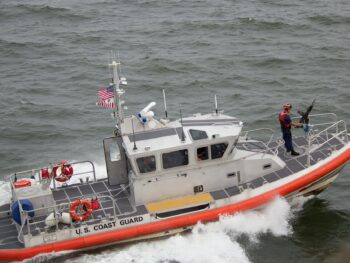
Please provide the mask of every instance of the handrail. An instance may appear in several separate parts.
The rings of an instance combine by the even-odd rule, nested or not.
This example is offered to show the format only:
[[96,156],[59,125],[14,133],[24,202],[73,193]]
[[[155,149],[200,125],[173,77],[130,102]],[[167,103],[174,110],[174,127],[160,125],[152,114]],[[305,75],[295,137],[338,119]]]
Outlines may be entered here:
[[[65,212],[69,212],[69,208],[71,204],[72,203],[64,202],[66,203],[62,203],[54,205],[41,208],[34,209],[29,211],[23,211],[21,205],[20,206],[20,210],[22,214],[21,218],[25,218],[26,219],[23,223],[19,232],[18,237],[19,242],[23,243],[23,239],[20,239],[21,233],[23,237],[23,231],[25,223],[26,222],[29,239],[32,235],[30,226],[33,225],[44,222],[45,223],[46,218],[42,220],[30,222],[31,221],[27,220],[29,218],[29,213],[34,212],[38,212],[41,210],[48,210],[48,216],[52,213],[54,213],[55,226],[51,227],[55,227],[55,231],[61,230],[59,228],[59,221],[57,217],[57,214]],[[103,200],[103,201],[107,199],[111,201],[112,201],[113,209],[113,220],[117,219],[116,207],[116,203],[114,199],[110,196],[106,195],[102,196],[98,196],[99,200]],[[70,230],[74,230],[75,228],[72,220],[69,225],[70,226]],[[83,197],[85,198],[92,198],[96,196],[91,195],[87,195]],[[91,222],[96,219],[91,218],[86,221],[83,222]],[[44,229],[48,228],[45,225]],[[98,209],[102,209],[104,208],[100,208]]]
[[[277,149],[280,145],[278,143],[277,147],[269,147],[274,137],[275,133],[275,131],[270,128],[256,128],[258,129],[254,129],[246,131],[242,131],[241,134],[245,134],[243,136],[241,135],[239,136],[245,138],[246,142],[248,142],[249,138],[249,136],[248,135],[253,132],[260,131],[267,131],[271,132],[270,138],[269,139],[266,143],[263,141],[258,141],[263,144],[266,148],[264,151],[265,152],[270,152],[275,155],[277,155]],[[276,148],[276,150],[275,151],[272,149]]]
[[[337,122],[328,127],[320,132],[316,134],[312,135],[309,136],[310,143],[311,145],[313,141],[321,137],[321,134],[326,133],[327,138],[328,139],[317,147],[317,148],[310,150],[310,153],[314,151],[318,148],[323,146],[325,144],[333,138],[329,138],[328,134],[328,130],[333,129],[331,128],[336,128],[337,130],[336,134],[337,136],[344,133],[346,135],[346,139],[347,143],[349,140],[348,136],[346,123],[342,120],[341,120]],[[339,131],[339,124],[343,124],[343,130]]]
[[[42,183],[43,179],[40,172],[43,169],[47,169],[52,170],[53,167],[54,166],[50,165],[46,167],[45,167],[28,170],[17,172],[9,175],[5,177],[5,180],[10,182],[13,189],[14,187],[13,183],[15,182],[16,178],[19,179],[34,177],[40,182],[38,183]],[[74,172],[73,176],[76,175],[92,174],[95,183],[97,181],[96,174],[96,170],[94,165],[93,162],[86,160],[88,161],[81,161],[68,163],[73,166],[75,165],[79,165],[87,163],[91,165],[91,170],[84,171],[82,172],[77,172],[79,173]],[[52,179],[52,171],[50,173],[50,179]],[[54,189],[56,189],[56,183],[54,183]]]
[[[307,140],[308,144],[307,153],[307,163],[309,167],[311,164],[311,153],[318,149],[327,143],[333,138],[336,136],[340,138],[338,139],[344,140],[338,136],[344,133],[345,137],[345,142],[343,143],[348,143],[349,141],[349,136],[347,132],[347,126],[343,119],[332,124],[321,131],[315,134],[312,134],[313,128],[316,126],[322,126],[326,124],[320,124],[310,125],[311,128],[309,134],[308,132]],[[318,144],[316,148],[311,149],[311,147],[315,141],[316,141],[321,138],[326,141],[322,142],[324,143]],[[331,133],[330,130],[335,128],[336,129],[335,133]],[[326,135],[326,139],[325,139],[321,137],[322,133]],[[343,125],[342,129],[340,130],[340,125]],[[333,136],[329,136],[329,133],[333,134],[331,135]]]

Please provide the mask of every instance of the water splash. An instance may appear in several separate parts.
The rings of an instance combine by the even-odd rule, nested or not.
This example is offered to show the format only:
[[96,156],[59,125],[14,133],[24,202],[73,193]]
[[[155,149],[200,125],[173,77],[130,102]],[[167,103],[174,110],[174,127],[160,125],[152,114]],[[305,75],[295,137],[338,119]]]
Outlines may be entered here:
[[153,241],[147,241],[141,242],[127,246],[121,249],[117,247],[113,249],[106,250],[97,254],[86,254],[77,258],[68,260],[78,263],[81,262],[127,262],[139,263],[148,262],[179,262],[183,263],[204,262],[221,262],[250,263],[249,256],[246,251],[244,246],[238,240],[243,236],[247,237],[250,242],[255,244],[259,242],[259,236],[263,234],[269,233],[276,237],[289,235],[293,232],[289,221],[292,215],[292,211],[290,206],[284,199],[278,198],[260,210],[245,212],[230,216],[222,216],[219,221],[206,224],[199,223],[193,228],[192,233],[173,236],[165,239]]
[[1,206],[5,204],[10,203],[11,196],[11,192],[10,185],[8,182],[0,181],[0,206]]

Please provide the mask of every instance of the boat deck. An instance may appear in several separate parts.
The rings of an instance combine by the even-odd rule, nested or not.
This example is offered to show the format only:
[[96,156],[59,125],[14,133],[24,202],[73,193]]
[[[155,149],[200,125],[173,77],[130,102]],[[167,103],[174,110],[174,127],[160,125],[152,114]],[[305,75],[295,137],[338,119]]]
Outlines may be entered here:
[[[286,165],[283,169],[276,171],[255,179],[249,182],[217,191],[211,192],[212,196],[216,200],[239,194],[247,188],[254,189],[263,185],[263,184],[273,182],[286,177],[307,168],[307,159],[306,150],[308,146],[307,140],[303,137],[298,137],[293,139],[294,148],[301,154],[298,156],[291,156],[290,153],[287,153],[284,146],[280,146],[278,149],[278,156],[285,161]],[[325,137],[320,137],[318,143],[321,146],[311,153],[310,164],[312,165],[319,161],[328,157],[334,150],[338,150],[345,146],[344,142],[336,137],[332,137],[327,143]],[[237,148],[252,151],[261,152],[267,150],[266,145],[262,144],[264,143],[249,142],[245,143],[241,143],[237,145]],[[271,148],[276,147],[279,143],[273,142],[268,146]]]
[[[107,179],[97,181],[87,184],[80,184],[70,185],[53,191],[54,198],[57,204],[61,205],[62,210],[68,211],[69,204],[79,198],[98,197],[100,205],[99,209],[94,211],[92,217],[83,224],[95,224],[106,218],[111,218],[115,215],[118,219],[145,214],[148,212],[144,205],[133,207],[130,200],[129,190],[124,185],[110,186]],[[278,156],[286,162],[286,167],[278,171],[263,176],[246,183],[224,189],[213,191],[210,193],[215,200],[221,199],[236,195],[248,188],[254,189],[259,187],[266,183],[272,182],[284,178],[301,170],[307,168],[307,157],[306,152],[307,142],[304,137],[298,137],[293,140],[295,147],[302,155],[295,157],[290,156],[285,150],[283,146],[278,148]],[[19,242],[17,238],[18,232],[18,226],[14,223],[10,217],[0,219],[0,249],[14,249],[23,248],[23,244]],[[328,142],[324,143],[325,139],[320,138],[319,145],[325,144],[314,151],[311,155],[311,165],[329,156],[334,150],[338,150],[346,144],[336,137],[332,137]],[[51,232],[50,228],[45,226],[45,220],[46,216],[37,216],[30,221],[30,231],[33,236]],[[246,142],[237,144],[237,148],[256,152],[260,152],[266,150],[266,146],[261,143]],[[10,207],[8,204],[0,207],[0,214],[8,213]],[[59,229],[68,228],[68,226],[63,224],[59,224]],[[273,142],[268,147],[276,147],[279,143]],[[28,227],[24,226],[24,233],[28,233]],[[74,225],[78,226],[82,223],[73,223]]]

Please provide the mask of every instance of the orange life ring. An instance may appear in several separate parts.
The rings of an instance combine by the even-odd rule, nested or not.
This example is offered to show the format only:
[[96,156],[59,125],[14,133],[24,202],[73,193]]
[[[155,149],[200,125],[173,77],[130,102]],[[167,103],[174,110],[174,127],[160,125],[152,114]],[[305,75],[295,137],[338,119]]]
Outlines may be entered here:
[[17,188],[22,188],[24,187],[31,186],[31,182],[30,180],[22,179],[24,180],[19,180],[15,182],[14,183],[14,187]]
[[[73,168],[70,164],[65,161],[61,162],[60,162],[54,167],[53,168],[52,173],[53,171],[53,176],[57,182],[62,182],[62,183],[67,181],[72,177],[73,173]],[[58,175],[58,170],[60,170],[59,173]]]
[[[84,221],[88,219],[92,214],[92,206],[90,201],[86,199],[85,200],[77,199],[71,205],[69,209],[71,218],[75,220],[76,221]],[[79,214],[77,213],[81,214],[83,215],[78,215]]]

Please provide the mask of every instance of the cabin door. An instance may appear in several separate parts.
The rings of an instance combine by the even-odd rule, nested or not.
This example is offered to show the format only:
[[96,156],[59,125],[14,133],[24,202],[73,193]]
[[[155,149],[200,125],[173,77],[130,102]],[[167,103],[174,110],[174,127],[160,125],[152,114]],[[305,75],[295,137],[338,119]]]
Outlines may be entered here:
[[103,140],[105,157],[106,165],[108,176],[109,184],[112,185],[124,184],[128,183],[128,171],[127,166],[126,155],[124,149],[122,145],[122,137],[111,137]]

